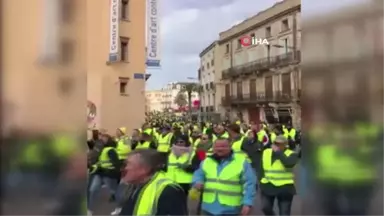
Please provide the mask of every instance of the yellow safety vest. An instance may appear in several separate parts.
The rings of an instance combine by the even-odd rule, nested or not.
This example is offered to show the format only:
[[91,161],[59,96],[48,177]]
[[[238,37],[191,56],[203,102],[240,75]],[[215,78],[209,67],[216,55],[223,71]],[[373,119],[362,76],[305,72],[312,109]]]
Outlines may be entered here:
[[272,132],[270,135],[271,142],[273,143],[276,139],[277,136],[276,133]]
[[174,182],[166,177],[164,173],[160,172],[156,174],[155,174],[153,178],[146,184],[140,192],[138,198],[138,199],[134,208],[133,215],[139,216],[143,216],[156,215],[157,213],[157,206],[159,199],[160,196],[165,188],[170,185],[176,187],[178,187]]
[[217,139],[217,137],[214,133],[212,136],[212,140],[214,143]]
[[111,150],[116,150],[112,147],[104,147],[100,155],[99,156],[98,163],[99,167],[103,168],[104,169],[113,169],[115,168],[110,160],[109,155],[108,157],[108,152]]
[[139,142],[136,147],[135,149],[146,149],[150,148],[150,141],[146,141],[143,143]]
[[157,151],[159,152],[163,152],[164,153],[169,152],[171,145],[171,140],[173,136],[173,134],[172,133],[168,133],[168,134],[164,136],[162,135],[159,136],[158,143]]
[[248,160],[248,155],[241,149],[242,147],[243,142],[245,137],[243,135],[240,139],[232,143],[232,149],[234,153],[240,155],[245,156]]
[[118,138],[117,143],[116,150],[120,161],[121,160],[125,160],[130,152],[131,152],[131,148],[130,145],[127,144],[128,140],[128,138],[127,137],[123,137],[119,139]]
[[266,134],[265,130],[261,129],[263,130],[261,130],[257,133],[257,137],[258,141],[262,142],[264,138],[264,137]]
[[[294,184],[294,176],[293,172],[291,168],[289,169],[285,168],[281,161],[279,160],[275,160],[272,164],[272,156],[273,150],[269,148],[269,149],[264,150],[262,160],[263,168],[264,172],[264,176],[261,180],[261,183],[264,184],[270,183],[276,186],[281,186],[290,184]],[[293,150],[285,149],[284,154],[288,156],[295,152],[291,151]]]
[[211,149],[208,149],[207,153],[206,151],[206,156],[214,155],[213,154],[213,147],[209,148]]
[[[56,157],[67,159],[74,153],[81,150],[77,145],[76,141],[67,136],[63,135],[58,135],[52,138],[54,139],[50,143],[46,144],[42,144],[38,142],[33,142],[27,146],[25,150],[22,153],[18,161],[14,163],[15,166],[23,164],[34,167],[38,167],[44,165],[44,160],[45,154],[44,156],[43,148],[48,148],[51,152]],[[49,146],[43,146],[47,144]]]
[[44,164],[44,156],[42,155],[41,148],[41,144],[37,142],[31,142],[22,153],[20,157],[19,165],[21,164],[30,166],[35,167],[39,167]]
[[292,128],[289,130],[285,128],[284,130],[283,128],[283,132],[284,132],[283,136],[287,138],[287,139],[290,138],[293,140],[295,139],[296,135],[296,130],[293,128]]
[[218,137],[216,138],[228,139],[229,137],[229,136],[228,132],[225,131],[224,133],[220,135],[215,135]]
[[242,205],[243,193],[243,187],[241,178],[243,171],[244,166],[245,158],[241,156],[233,155],[232,160],[224,167],[222,171],[218,174],[218,162],[213,159],[209,157],[204,160],[202,165],[202,169],[205,174],[205,180],[204,184],[203,197],[202,201],[205,203],[213,203],[217,198],[220,204],[230,206],[236,207]]
[[193,138],[191,141],[191,145],[192,143],[195,150],[197,146],[200,142],[202,140],[199,138],[197,139],[193,142]]
[[[317,162],[318,166],[317,177],[321,180],[331,182],[337,182],[352,183],[368,181],[374,179],[376,175],[375,170],[371,168],[371,166],[365,164],[347,155],[342,155],[338,154],[338,150],[336,146],[327,144],[329,145],[325,145],[319,146],[319,149],[317,151]],[[361,146],[361,151],[364,151],[364,146]]]
[[190,165],[192,159],[194,155],[194,151],[190,153],[186,153],[181,156],[177,158],[173,153],[170,154],[168,158],[167,177],[168,177],[172,180],[177,183],[191,183],[192,181],[193,174],[191,173],[186,172],[182,169],[178,168],[178,165]]
[[142,132],[147,133],[150,135],[154,134],[153,133],[153,129],[149,128],[146,129]]

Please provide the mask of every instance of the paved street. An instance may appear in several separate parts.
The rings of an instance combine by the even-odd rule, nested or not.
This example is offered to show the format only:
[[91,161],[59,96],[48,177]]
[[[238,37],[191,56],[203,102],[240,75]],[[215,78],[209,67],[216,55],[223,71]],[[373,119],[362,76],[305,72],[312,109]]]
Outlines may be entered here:
[[[44,201],[40,199],[37,195],[39,193],[31,188],[27,191],[20,191],[18,190],[4,196],[2,202],[2,213],[12,215],[30,215],[33,213],[34,215],[47,213],[47,209],[44,209],[43,205]],[[309,212],[311,212],[315,214],[319,214],[317,209],[318,203],[315,196],[309,196],[303,200],[298,194],[294,199],[292,210],[292,215],[300,215]],[[379,184],[374,196],[369,213],[369,214],[374,215],[382,215],[383,211],[382,207],[383,199],[383,185]],[[105,190],[102,190],[99,197],[98,202],[96,206],[98,207],[95,212],[96,215],[109,215],[112,210],[113,210],[114,206],[107,202],[108,198]],[[255,201],[254,208],[252,214],[255,215],[262,215],[260,208],[260,198],[258,197]],[[191,214],[196,214],[196,202],[191,201],[189,204],[190,208]],[[297,186],[300,187],[300,181],[301,180],[297,179]],[[301,205],[304,201],[306,204]],[[311,205],[307,204],[309,203],[314,203]],[[305,212],[302,211],[306,208]]]

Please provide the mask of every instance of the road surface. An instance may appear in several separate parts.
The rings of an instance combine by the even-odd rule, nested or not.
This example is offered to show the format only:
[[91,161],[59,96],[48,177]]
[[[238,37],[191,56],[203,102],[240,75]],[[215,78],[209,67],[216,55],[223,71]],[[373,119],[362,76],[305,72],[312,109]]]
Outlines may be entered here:
[[[30,215],[47,214],[48,211],[43,208],[44,201],[41,200],[37,194],[40,194],[36,191],[33,191],[33,187],[28,190],[18,190],[8,191],[2,199],[2,214],[7,215]],[[292,209],[292,215],[300,215],[304,214],[303,209],[306,208],[305,212],[312,212],[315,214],[319,214],[318,208],[316,211],[317,206],[316,196],[309,196],[304,201],[300,195],[296,195],[293,202]],[[94,213],[97,215],[109,215],[113,210],[115,206],[108,202],[108,198],[106,190],[102,190],[97,201],[97,208]],[[382,215],[383,211],[382,207],[383,199],[383,185],[380,183],[374,195],[369,213],[372,215]],[[259,195],[255,200],[254,209],[253,207],[252,215],[262,215]],[[196,202],[190,200],[189,204],[191,216],[192,215],[196,214]],[[300,179],[297,179],[297,187],[300,187]],[[309,205],[306,203],[313,203],[313,205]],[[305,205],[301,204],[305,201]],[[307,193],[311,194],[308,190]],[[300,189],[297,189],[300,193]]]

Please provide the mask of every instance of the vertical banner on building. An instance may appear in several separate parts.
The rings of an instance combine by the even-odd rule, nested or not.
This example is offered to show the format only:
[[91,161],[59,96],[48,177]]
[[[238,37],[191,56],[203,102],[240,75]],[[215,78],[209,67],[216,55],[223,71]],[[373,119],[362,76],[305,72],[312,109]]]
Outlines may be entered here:
[[60,56],[60,48],[59,50],[60,42],[59,34],[60,26],[60,17],[61,13],[60,9],[61,3],[60,5],[60,0],[44,0],[43,11],[42,19],[43,19],[42,39],[42,43],[41,52],[39,58],[42,63],[54,63],[58,61]]
[[119,60],[118,58],[119,46],[119,1],[121,0],[110,0],[110,36],[109,55],[109,62],[115,62]]
[[147,19],[146,17],[147,23],[147,47],[146,51],[147,55],[146,63],[147,67],[154,67],[152,68],[160,67],[160,43],[159,12],[159,0],[147,0]]

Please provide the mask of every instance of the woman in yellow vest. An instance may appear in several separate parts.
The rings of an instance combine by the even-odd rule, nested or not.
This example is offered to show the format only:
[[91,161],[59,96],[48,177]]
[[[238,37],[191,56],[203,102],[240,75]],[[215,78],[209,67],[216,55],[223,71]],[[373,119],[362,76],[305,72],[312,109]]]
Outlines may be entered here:
[[168,158],[167,171],[166,173],[169,178],[180,185],[183,189],[187,196],[189,191],[192,180],[193,173],[198,167],[198,163],[196,167],[192,165],[192,162],[195,157],[195,152],[188,139],[188,136],[184,135],[176,138],[176,142],[173,146]]

